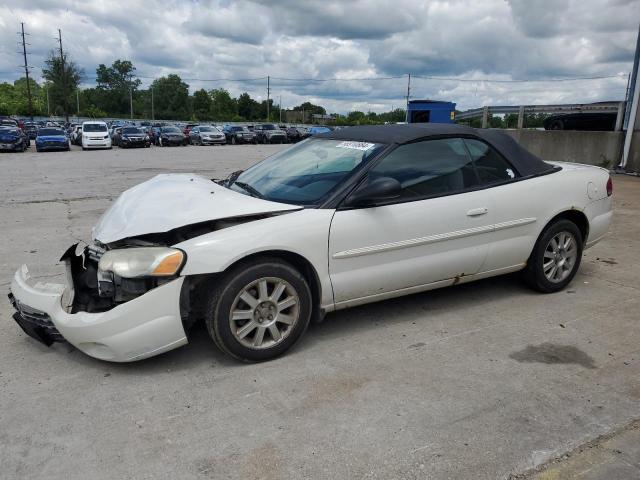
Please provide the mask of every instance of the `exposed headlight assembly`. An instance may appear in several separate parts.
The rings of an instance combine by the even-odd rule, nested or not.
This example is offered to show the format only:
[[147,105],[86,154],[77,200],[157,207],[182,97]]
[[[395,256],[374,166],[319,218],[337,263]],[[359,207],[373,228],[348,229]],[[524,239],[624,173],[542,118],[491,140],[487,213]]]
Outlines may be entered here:
[[100,258],[98,267],[100,271],[109,272],[124,278],[157,277],[169,277],[177,274],[184,264],[186,256],[182,250],[164,247],[142,247],[140,248],[129,248],[117,249],[108,251]]

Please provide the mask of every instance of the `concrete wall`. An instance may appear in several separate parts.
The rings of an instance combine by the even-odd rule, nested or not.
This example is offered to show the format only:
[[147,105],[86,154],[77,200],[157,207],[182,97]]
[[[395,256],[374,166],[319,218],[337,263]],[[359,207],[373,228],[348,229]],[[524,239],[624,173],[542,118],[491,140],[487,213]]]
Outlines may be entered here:
[[[544,160],[557,161],[568,161],[596,165],[608,168],[614,168],[620,161],[624,137],[623,132],[576,131],[544,130],[514,130],[510,129],[504,131],[513,137],[524,147]],[[640,140],[635,145],[636,153],[640,148]],[[640,155],[633,156],[638,159]]]

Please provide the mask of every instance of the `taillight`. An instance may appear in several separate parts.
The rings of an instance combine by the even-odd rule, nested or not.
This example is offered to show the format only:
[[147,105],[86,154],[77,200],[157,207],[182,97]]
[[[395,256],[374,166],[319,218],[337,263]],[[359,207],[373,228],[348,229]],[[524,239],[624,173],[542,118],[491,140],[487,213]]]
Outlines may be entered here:
[[607,196],[611,196],[613,192],[613,184],[611,176],[610,175],[606,185]]

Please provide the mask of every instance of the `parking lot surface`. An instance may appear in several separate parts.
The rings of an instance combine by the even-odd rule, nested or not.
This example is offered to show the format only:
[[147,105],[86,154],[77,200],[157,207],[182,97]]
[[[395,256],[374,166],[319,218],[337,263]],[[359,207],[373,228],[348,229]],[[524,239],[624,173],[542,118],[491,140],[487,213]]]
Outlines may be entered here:
[[[496,479],[523,472],[640,418],[640,179],[618,176],[614,180],[615,211],[611,235],[584,255],[582,268],[567,290],[548,296],[532,292],[511,275],[405,297],[330,314],[324,323],[314,326],[289,354],[275,361],[251,365],[239,364],[216,350],[203,328],[196,329],[189,345],[160,356],[133,364],[112,364],[92,359],[62,343],[48,348],[25,336],[11,318],[12,310],[5,296],[0,308],[0,478],[214,478],[245,479],[318,478]],[[284,147],[273,145],[165,148],[36,154],[0,154],[0,254],[0,288],[7,292],[13,272],[22,263],[30,264],[33,275],[49,282],[61,278],[62,268],[55,262],[71,243],[89,239],[91,226],[121,191],[158,173],[191,172],[218,179]]]

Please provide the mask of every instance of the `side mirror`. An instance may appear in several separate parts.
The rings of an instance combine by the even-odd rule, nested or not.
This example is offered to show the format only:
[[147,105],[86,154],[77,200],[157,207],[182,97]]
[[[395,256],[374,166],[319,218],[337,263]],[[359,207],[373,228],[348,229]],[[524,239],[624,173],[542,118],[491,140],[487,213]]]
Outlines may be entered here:
[[345,204],[350,207],[372,206],[379,203],[395,199],[400,197],[402,190],[400,182],[393,178],[389,177],[381,177],[372,181],[368,181],[362,184],[353,192],[347,198]]

